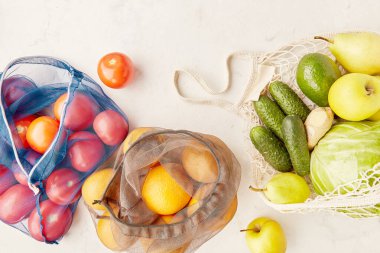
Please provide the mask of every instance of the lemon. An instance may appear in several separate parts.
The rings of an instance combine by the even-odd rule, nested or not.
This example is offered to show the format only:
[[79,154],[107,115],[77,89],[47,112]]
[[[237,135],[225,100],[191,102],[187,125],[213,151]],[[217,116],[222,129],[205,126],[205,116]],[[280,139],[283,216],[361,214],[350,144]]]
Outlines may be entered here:
[[[148,173],[145,179],[142,189],[142,198],[145,203],[150,210],[158,214],[163,215],[170,215],[176,213],[185,207],[188,203],[191,197],[188,193],[166,170],[162,165],[158,165],[160,166],[153,167]],[[178,180],[184,180],[181,182],[186,183],[187,179],[183,176],[179,174]],[[192,185],[189,185],[188,190],[190,193],[192,190]],[[179,171],[173,171],[176,173]]]
[[127,137],[124,141],[123,146],[123,153],[127,153],[126,152],[132,144],[138,140],[143,134],[149,131],[153,130],[153,128],[147,127],[140,127],[142,128],[137,128],[133,130],[133,131],[129,133]]
[[105,191],[108,185],[112,178],[113,174],[113,169],[111,168],[107,168],[109,169],[104,169],[96,172],[89,176],[84,183],[82,187],[82,195],[85,203],[90,207],[96,210],[105,210],[107,209],[103,206],[99,204],[93,204],[94,200],[99,200],[102,198]]
[[[99,238],[100,241],[109,249],[114,251],[121,250],[120,246],[118,245],[113,236],[111,225],[111,220],[109,219],[105,218],[99,220],[97,226],[97,234]],[[109,212],[105,212],[103,216],[109,216]]]

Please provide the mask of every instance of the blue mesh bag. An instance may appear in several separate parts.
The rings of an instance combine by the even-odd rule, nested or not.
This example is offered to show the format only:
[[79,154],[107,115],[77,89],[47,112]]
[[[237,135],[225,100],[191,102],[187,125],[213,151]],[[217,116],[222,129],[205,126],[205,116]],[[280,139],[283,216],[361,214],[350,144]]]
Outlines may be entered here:
[[77,70],[66,62],[48,57],[24,57],[11,62],[1,74],[0,85],[1,112],[0,119],[0,220],[16,228],[38,240],[48,243],[57,243],[70,228],[76,206],[81,194],[81,187],[84,180],[107,160],[123,141],[128,133],[128,124],[127,117],[115,103],[104,93],[99,85],[87,75]]

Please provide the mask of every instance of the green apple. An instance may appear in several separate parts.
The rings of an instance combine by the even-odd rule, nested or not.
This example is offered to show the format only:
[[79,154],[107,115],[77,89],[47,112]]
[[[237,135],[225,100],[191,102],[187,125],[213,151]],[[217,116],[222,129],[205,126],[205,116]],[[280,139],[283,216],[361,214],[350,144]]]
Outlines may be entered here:
[[376,77],[365,74],[355,73],[351,73],[343,76],[334,82],[330,89],[328,97],[329,104],[332,110],[340,117],[346,120],[355,121],[360,121],[370,117],[380,110],[380,79]]
[[246,233],[246,242],[248,247],[252,253],[286,253],[286,238],[284,233],[279,223],[275,221],[265,217],[261,217],[254,220],[248,225],[247,229],[241,231]]

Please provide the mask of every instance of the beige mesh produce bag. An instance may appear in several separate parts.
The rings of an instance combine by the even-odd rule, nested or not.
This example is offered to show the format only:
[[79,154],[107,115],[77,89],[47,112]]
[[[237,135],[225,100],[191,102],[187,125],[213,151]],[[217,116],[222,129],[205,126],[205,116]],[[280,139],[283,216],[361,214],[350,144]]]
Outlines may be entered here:
[[[237,206],[236,194],[240,181],[240,165],[231,151],[223,142],[214,136],[201,134],[188,131],[179,131],[156,129],[145,133],[134,142],[124,154],[120,151],[116,160],[115,173],[105,192],[100,204],[105,206],[110,215],[94,210],[90,210],[96,223],[109,221],[115,241],[120,251],[158,253],[165,252],[192,252],[220,231],[234,216]],[[151,182],[152,171],[163,173],[162,168],[182,189],[174,193],[175,196],[184,195],[184,190],[189,196],[189,200],[181,210],[172,215],[160,215],[152,209],[149,198],[144,193],[145,182]],[[160,199],[161,193],[147,190],[152,195],[153,201]],[[169,182],[164,185],[174,184]]]
[[[251,159],[251,166],[253,173],[253,185],[258,188],[263,188],[271,177],[278,172],[271,167],[254,147],[249,138],[249,133],[251,128],[258,125],[263,125],[252,107],[252,102],[257,100],[261,92],[265,91],[267,85],[273,81],[278,80],[288,84],[301,98],[311,110],[316,106],[301,92],[296,82],[296,69],[300,60],[305,54],[318,52],[329,56],[334,59],[328,48],[328,42],[310,38],[287,45],[273,52],[263,53],[237,52],[229,56],[227,60],[228,82],[225,88],[219,91],[212,90],[202,78],[193,72],[181,70],[176,71],[174,77],[174,83],[178,93],[185,101],[201,104],[215,105],[241,115],[247,123],[245,143],[246,141],[247,152]],[[312,185],[308,177],[309,186],[313,193],[305,203],[295,204],[275,204],[266,199],[263,194],[259,193],[266,204],[281,212],[288,213],[302,213],[316,211],[325,211],[344,214],[354,218],[363,218],[376,217],[380,215],[380,165],[376,164],[372,169],[361,172],[357,180],[339,186],[333,191],[324,195],[318,195],[314,193]],[[184,81],[180,81],[187,76],[199,85],[208,93],[214,95],[219,95],[227,91],[231,84],[231,63],[234,58],[238,58],[249,61],[252,65],[248,82],[241,98],[236,103],[223,99],[204,99],[188,97],[183,90]],[[327,39],[333,35],[326,35]]]

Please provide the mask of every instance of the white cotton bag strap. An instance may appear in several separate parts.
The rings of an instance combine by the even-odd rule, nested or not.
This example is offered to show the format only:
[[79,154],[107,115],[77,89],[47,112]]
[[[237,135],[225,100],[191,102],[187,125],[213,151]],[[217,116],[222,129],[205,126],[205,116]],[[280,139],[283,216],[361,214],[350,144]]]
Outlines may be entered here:
[[[263,64],[263,59],[260,54],[249,52],[235,52],[228,56],[226,61],[227,71],[227,84],[219,90],[216,90],[212,88],[196,73],[184,70],[176,70],[174,74],[174,85],[178,94],[184,101],[197,104],[212,105],[231,111],[237,114],[242,115],[241,107],[246,101],[257,100],[261,92],[273,78],[275,71],[275,67]],[[238,58],[249,61],[251,64],[249,75],[249,79],[246,85],[242,96],[235,102],[230,101],[218,98],[212,99],[205,99],[190,97],[185,94],[182,90],[180,82],[182,75],[187,75],[191,77],[207,94],[217,96],[225,93],[231,88],[232,73],[231,64],[233,60]]]

